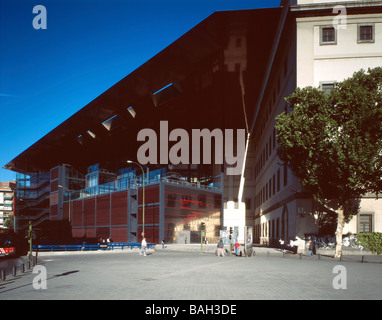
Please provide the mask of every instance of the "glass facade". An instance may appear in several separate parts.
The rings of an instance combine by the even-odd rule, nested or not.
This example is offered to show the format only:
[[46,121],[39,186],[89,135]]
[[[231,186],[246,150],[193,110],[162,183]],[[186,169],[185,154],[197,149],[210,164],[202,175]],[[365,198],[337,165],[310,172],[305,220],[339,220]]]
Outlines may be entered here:
[[[88,170],[87,179],[87,188],[69,193],[65,193],[64,197],[64,201],[74,200],[113,192],[126,190],[130,188],[137,188],[137,186],[143,184],[143,174],[137,175],[140,169],[134,170],[130,168],[126,168],[119,170],[119,174],[118,176],[107,173],[106,178],[103,171],[94,171],[99,170],[98,165],[90,167],[92,168]],[[145,185],[148,185],[161,182],[159,181],[166,176],[166,168],[163,168],[145,173]],[[113,178],[113,181],[98,184],[98,181],[106,181]],[[103,176],[103,178],[99,178]]]
[[49,173],[36,173],[26,174],[16,173],[17,191],[17,199],[29,199],[33,200],[38,198],[49,190],[50,185],[49,184],[50,178]]
[[202,239],[206,238],[209,243],[218,241],[221,226],[222,194],[191,188],[179,188],[178,186],[166,185],[165,190],[164,209],[165,207],[165,223],[164,227],[165,243],[201,243],[201,223],[205,222],[205,234]]
[[44,217],[49,217],[50,183],[50,173],[32,173],[24,174],[18,173],[16,176],[16,204],[15,208],[16,218],[15,226],[16,232],[20,232],[28,227],[28,220],[37,221],[44,221]]

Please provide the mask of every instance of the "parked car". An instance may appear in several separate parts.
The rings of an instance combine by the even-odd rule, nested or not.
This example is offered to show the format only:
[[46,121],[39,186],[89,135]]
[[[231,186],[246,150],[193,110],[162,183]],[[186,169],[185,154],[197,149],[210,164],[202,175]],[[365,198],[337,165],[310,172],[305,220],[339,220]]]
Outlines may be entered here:
[[13,257],[18,257],[24,255],[26,255],[28,250],[27,241],[24,239],[20,237],[12,231],[6,231],[2,230],[0,233],[0,258]]

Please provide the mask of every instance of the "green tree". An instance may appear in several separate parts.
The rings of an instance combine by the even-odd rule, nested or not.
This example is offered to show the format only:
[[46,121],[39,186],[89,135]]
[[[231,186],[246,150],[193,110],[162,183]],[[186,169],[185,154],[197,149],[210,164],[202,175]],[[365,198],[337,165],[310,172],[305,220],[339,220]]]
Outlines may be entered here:
[[4,222],[4,226],[5,228],[14,229],[14,215],[9,215],[5,221]]
[[378,232],[374,233],[366,233],[358,234],[356,243],[366,248],[371,250],[373,253],[377,253],[378,255],[382,253],[382,233]]
[[362,70],[354,73],[352,77],[335,84],[334,88],[328,93],[314,87],[297,88],[286,100],[292,110],[290,113],[283,113],[276,117],[277,140],[279,145],[278,153],[281,160],[287,164],[306,189],[311,192],[314,199],[330,211],[328,204],[334,200],[337,202],[336,257],[342,255],[342,233],[345,222],[358,212],[350,202],[359,199],[366,193],[380,193],[382,185],[382,67],[366,71]]

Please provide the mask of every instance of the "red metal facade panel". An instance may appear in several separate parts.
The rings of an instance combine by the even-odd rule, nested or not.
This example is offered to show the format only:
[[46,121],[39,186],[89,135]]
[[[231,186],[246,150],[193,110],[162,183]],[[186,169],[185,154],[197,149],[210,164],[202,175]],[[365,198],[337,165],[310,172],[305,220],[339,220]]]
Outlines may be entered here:
[[[159,243],[159,226],[145,226],[145,237],[147,242],[150,243]],[[140,226],[138,228],[138,241],[141,242],[142,240],[142,236],[141,236],[143,228]]]
[[[151,206],[149,207],[145,207],[145,224],[159,224],[159,206]],[[141,206],[139,209],[138,207],[138,224],[142,224],[143,222],[143,211]]]
[[59,170],[59,168],[55,168],[51,170],[50,173],[50,180],[54,180],[58,178]]
[[[146,204],[158,203],[159,201],[159,185],[155,185],[153,186],[145,187],[145,204],[148,205]],[[139,205],[141,205],[143,201],[143,193],[142,188],[139,188],[138,193],[138,201]]]
[[84,230],[82,229],[72,229],[72,236],[75,238],[83,238],[84,236]]
[[54,180],[56,181],[51,181],[50,186],[50,192],[53,192],[58,191],[58,180]]
[[[62,219],[65,220],[69,220],[69,202],[65,202],[64,204],[63,202],[63,206]],[[71,212],[70,213],[71,215]]]
[[96,216],[96,225],[99,226],[109,226],[110,224],[110,195],[111,194],[103,196],[97,197],[96,201],[97,205]]
[[84,230],[84,234],[85,238],[91,239],[95,239],[96,237],[96,235],[95,228],[87,228],[85,229]]
[[112,227],[111,230],[111,238],[113,242],[127,242],[127,228],[125,227]]
[[52,220],[52,216],[53,217],[58,215],[58,205],[51,205],[50,208],[50,220]]
[[110,227],[97,227],[96,230],[96,238],[99,239],[105,239],[109,238],[110,234]]
[[95,224],[95,199],[93,198],[91,199],[85,199],[84,202],[84,226],[94,226]]
[[115,193],[111,195],[112,199],[111,210],[111,225],[117,226],[120,225],[127,225],[127,206],[128,202],[127,201],[127,192],[125,191],[123,192]]
[[83,222],[82,205],[82,200],[78,200],[80,201],[76,201],[72,202],[71,213],[71,223],[73,227],[76,227],[83,226]]

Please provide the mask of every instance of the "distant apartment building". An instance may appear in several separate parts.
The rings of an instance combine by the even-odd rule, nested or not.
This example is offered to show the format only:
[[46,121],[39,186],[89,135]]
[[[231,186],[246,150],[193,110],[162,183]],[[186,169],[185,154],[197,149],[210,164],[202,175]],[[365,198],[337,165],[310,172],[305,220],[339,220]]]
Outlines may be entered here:
[[0,228],[5,227],[4,224],[5,222],[9,217],[14,216],[15,205],[14,204],[15,195],[16,183],[15,181],[10,181],[8,182],[0,182]]

